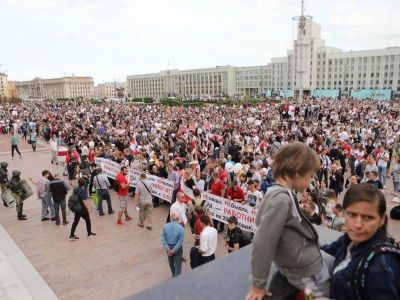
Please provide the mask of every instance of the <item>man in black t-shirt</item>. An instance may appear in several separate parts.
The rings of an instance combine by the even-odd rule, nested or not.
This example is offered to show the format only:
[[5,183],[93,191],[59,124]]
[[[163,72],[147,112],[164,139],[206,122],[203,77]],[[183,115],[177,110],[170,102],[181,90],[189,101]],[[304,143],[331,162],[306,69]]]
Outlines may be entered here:
[[226,245],[225,245],[229,253],[236,251],[250,243],[250,240],[243,233],[241,229],[237,226],[238,222],[237,218],[234,216],[232,216],[228,218],[228,228],[226,240]]

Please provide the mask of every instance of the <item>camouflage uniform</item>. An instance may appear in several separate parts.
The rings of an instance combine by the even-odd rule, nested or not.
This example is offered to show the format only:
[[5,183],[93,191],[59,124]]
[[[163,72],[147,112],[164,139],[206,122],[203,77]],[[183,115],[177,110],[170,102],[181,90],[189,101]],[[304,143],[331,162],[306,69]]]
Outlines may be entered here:
[[[1,162],[0,165],[0,187],[1,193],[2,193],[9,189],[8,173],[7,169],[8,163],[6,162]],[[3,205],[6,207],[8,207],[7,203],[3,200]]]
[[[14,170],[12,173],[12,177],[10,181],[10,185],[11,191],[16,200],[16,204],[17,216],[18,220],[27,220],[26,215],[23,215],[23,201],[21,197],[22,189],[21,190],[20,180],[20,176],[21,172],[18,170]],[[13,183],[12,185],[13,180],[18,182],[16,190],[13,191],[12,187]]]

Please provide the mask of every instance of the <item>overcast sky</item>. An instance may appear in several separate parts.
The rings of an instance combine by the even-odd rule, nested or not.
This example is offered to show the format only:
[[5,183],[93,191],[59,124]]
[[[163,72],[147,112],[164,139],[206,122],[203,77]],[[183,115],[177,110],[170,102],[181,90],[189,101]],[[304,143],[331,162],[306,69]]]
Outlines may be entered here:
[[[0,38],[0,72],[6,71],[10,80],[29,80],[35,77],[48,78],[74,74],[78,76],[91,75],[97,84],[106,81],[125,81],[127,75],[157,72],[170,68],[184,69],[213,67],[219,65],[251,66],[267,64],[272,57],[285,56],[287,50],[291,48],[295,32],[292,17],[300,14],[301,0],[112,0],[0,0],[1,33]],[[400,24],[398,20],[399,0],[305,0],[306,13],[322,26],[322,35],[327,45],[349,50],[362,50],[400,46]]]

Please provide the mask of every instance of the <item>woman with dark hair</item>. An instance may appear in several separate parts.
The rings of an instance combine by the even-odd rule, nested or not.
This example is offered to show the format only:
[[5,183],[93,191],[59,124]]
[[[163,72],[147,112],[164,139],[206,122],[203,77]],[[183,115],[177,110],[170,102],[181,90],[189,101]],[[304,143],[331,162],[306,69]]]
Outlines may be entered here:
[[343,205],[346,233],[330,245],[323,246],[322,250],[335,257],[330,289],[330,297],[334,299],[400,299],[400,294],[399,278],[400,274],[400,249],[395,245],[394,240],[388,237],[386,230],[387,226],[386,205],[384,194],[377,188],[369,184],[352,185],[344,197]]
[[92,232],[91,227],[91,222],[88,209],[86,205],[84,199],[85,201],[88,197],[87,192],[85,186],[86,182],[85,179],[81,178],[78,181],[78,187],[74,189],[73,193],[78,197],[78,200],[81,204],[81,210],[75,212],[74,221],[72,225],[69,240],[74,241],[80,239],[75,235],[75,231],[81,217],[85,219],[86,223],[87,233],[88,237],[92,237],[96,235],[96,233]]

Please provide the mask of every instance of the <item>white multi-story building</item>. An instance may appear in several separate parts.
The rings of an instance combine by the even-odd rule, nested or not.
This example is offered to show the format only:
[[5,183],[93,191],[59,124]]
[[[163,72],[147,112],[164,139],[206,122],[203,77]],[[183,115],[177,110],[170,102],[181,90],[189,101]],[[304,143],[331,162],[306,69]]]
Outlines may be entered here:
[[94,82],[92,77],[80,77],[72,76],[70,77],[66,77],[50,79],[46,79],[36,78],[30,81],[26,81],[16,82],[17,96],[23,99],[58,99],[67,98],[72,99],[81,98],[85,99],[94,97]]
[[292,97],[300,94],[324,96],[335,95],[353,95],[364,91],[367,97],[377,91],[390,96],[400,97],[400,47],[390,47],[382,49],[344,52],[340,49],[326,46],[324,41],[321,37],[321,27],[309,17],[301,16],[298,19],[297,37],[293,42],[293,49],[288,50],[286,56],[271,59],[271,63],[266,65],[246,67],[237,67],[231,66],[180,71],[181,70],[168,70],[153,74],[127,76],[128,94],[132,97],[155,97],[184,96],[189,95],[199,97],[207,95],[212,96],[253,96],[258,94],[277,95]]
[[229,66],[224,66],[220,67],[203,69],[197,69],[180,71],[176,69],[172,70],[162,71],[158,73],[141,75],[133,75],[127,77],[128,93],[132,98],[138,98],[153,97],[157,98],[179,96],[194,96],[198,97],[209,96],[224,96],[233,95],[236,89],[235,82],[235,67]]
[[94,93],[96,98],[123,98],[127,97],[127,86],[126,82],[105,82],[94,87]]
[[8,96],[8,84],[7,75],[3,73],[0,73],[0,98],[7,98]]

